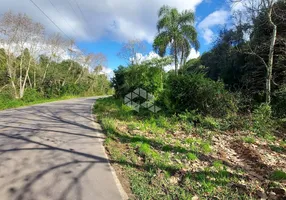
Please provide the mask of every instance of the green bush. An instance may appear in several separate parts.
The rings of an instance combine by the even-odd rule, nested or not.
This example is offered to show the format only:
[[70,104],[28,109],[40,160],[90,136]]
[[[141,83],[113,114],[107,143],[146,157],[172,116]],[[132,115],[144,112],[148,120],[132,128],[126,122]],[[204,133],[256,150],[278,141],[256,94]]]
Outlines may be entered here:
[[163,88],[163,83],[165,75],[163,69],[146,63],[142,63],[141,65],[132,65],[127,67],[123,67],[121,66],[116,70],[114,71],[115,75],[113,79],[112,80],[112,84],[115,90],[115,93],[116,97],[124,98],[124,96],[130,92],[131,92],[138,88],[141,88],[152,94],[156,96],[160,93]]
[[224,130],[242,130],[246,131],[250,129],[252,126],[252,121],[251,116],[245,115],[236,115],[223,120],[221,124],[221,129]]
[[190,110],[192,111],[186,111],[182,113],[178,114],[178,119],[183,122],[190,122],[191,124],[200,123],[198,122],[202,121],[202,119],[203,117],[194,110]]
[[253,131],[260,135],[264,136],[271,133],[271,132],[273,128],[274,122],[271,118],[272,113],[271,108],[271,106],[267,104],[261,104],[259,107],[254,110],[253,115]]
[[207,116],[208,117],[203,118],[202,122],[201,122],[203,127],[207,128],[208,129],[214,130],[216,129],[220,129],[220,124],[215,118]]
[[68,95],[79,95],[83,93],[83,92],[88,90],[88,85],[84,84],[67,84],[62,87],[61,86],[60,94],[61,96]]
[[14,95],[12,89],[12,88],[7,87],[3,89],[0,93],[0,102],[4,102],[9,100],[13,100],[14,99]]
[[24,95],[22,99],[25,102],[33,102],[39,100],[43,98],[43,95],[36,90],[35,89],[27,88],[25,91]]
[[252,110],[253,112],[253,106],[257,103],[254,98],[250,96],[245,93],[240,92],[236,92],[235,94],[234,92],[235,99],[236,99],[239,112],[239,113],[244,114],[249,114]]
[[286,117],[286,84],[279,89],[279,90],[274,93],[272,104],[273,109],[275,116],[282,117]]
[[161,100],[166,107],[174,112],[183,112],[187,110],[196,110],[200,113],[204,115],[209,115],[217,117],[223,117],[233,113],[237,111],[236,103],[233,96],[228,92],[224,88],[224,84],[220,82],[216,82],[212,80],[207,78],[202,74],[194,74],[190,75],[178,75],[180,76],[170,75],[166,84],[166,88],[165,92],[161,96]]

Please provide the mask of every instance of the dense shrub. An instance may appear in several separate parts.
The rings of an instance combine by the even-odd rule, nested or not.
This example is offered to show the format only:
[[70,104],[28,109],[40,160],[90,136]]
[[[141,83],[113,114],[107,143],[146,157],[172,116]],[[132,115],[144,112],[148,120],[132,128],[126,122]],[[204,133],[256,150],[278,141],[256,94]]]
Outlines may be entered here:
[[279,117],[286,117],[286,85],[283,86],[283,87],[274,93],[273,103],[273,110],[275,115]]
[[273,128],[274,123],[272,119],[271,118],[272,113],[271,108],[271,106],[267,104],[261,104],[259,107],[254,110],[253,115],[253,126],[254,132],[255,132],[260,135],[264,136],[271,133]]
[[25,102],[33,102],[39,100],[43,98],[43,95],[35,89],[27,88],[25,91],[24,95],[22,99]]
[[60,96],[69,95],[79,95],[83,93],[83,92],[88,90],[88,85],[82,84],[67,84],[62,87],[61,88],[60,92]]
[[0,92],[0,103],[2,100],[2,102],[10,100],[13,100],[14,99],[14,95],[12,89],[13,88],[7,87],[5,88],[3,88]]
[[67,95],[81,95],[89,90],[89,85],[85,84],[78,84],[68,83],[62,86],[52,85],[46,84],[46,85],[43,89],[44,96],[47,98],[55,98]]
[[252,97],[239,91],[240,92],[233,93],[236,100],[238,109],[241,114],[249,114],[254,110],[254,106],[257,104],[259,105]]
[[163,87],[163,83],[165,74],[162,68],[156,67],[144,63],[140,65],[134,65],[126,67],[120,67],[115,71],[115,75],[112,81],[113,86],[115,90],[115,94],[117,98],[118,97],[122,98],[128,93],[133,91],[138,88],[141,88],[152,94],[157,95],[162,91]]
[[193,74],[191,75],[180,75],[178,76],[170,75],[167,81],[166,85],[166,89],[164,93],[161,98],[167,108],[176,112],[183,112],[186,110],[198,110],[198,112],[205,115],[209,115],[221,117],[226,116],[231,113],[235,112],[237,110],[235,101],[233,96],[224,89],[224,84],[220,82],[216,82],[211,79],[205,78],[203,74]]
[[5,88],[3,88],[0,92],[0,110],[6,108],[7,106],[8,102],[12,101],[14,98],[14,96],[11,88],[7,87]]

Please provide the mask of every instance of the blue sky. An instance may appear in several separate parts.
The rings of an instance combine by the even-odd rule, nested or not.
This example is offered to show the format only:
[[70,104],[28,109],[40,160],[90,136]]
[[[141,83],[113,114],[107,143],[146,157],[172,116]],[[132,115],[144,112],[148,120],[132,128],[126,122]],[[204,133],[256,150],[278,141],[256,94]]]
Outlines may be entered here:
[[[108,58],[108,66],[112,69],[116,69],[120,65],[125,65],[126,61],[118,57],[117,54],[119,52],[123,42],[114,40],[114,39],[105,38],[99,40],[95,42],[78,42],[79,47],[83,48],[90,52],[101,52],[105,54]],[[196,8],[195,12],[196,18],[196,25],[199,35],[199,41],[201,45],[199,51],[201,55],[204,52],[209,50],[212,46],[212,42],[206,41],[201,30],[199,29],[198,25],[208,16],[213,13],[217,11],[229,11],[229,6],[222,0],[205,0],[200,3]],[[230,23],[224,19],[221,22],[224,24],[216,24],[211,27],[214,35],[213,36],[215,39],[215,36],[221,28],[223,28],[225,23]],[[148,42],[145,39],[145,43],[147,48],[147,52],[152,52],[152,43]],[[155,22],[158,19],[154,18],[154,19]]]
[[75,39],[77,45],[85,52],[102,53],[106,55],[108,59],[108,63],[106,67],[110,70],[115,69],[120,65],[125,65],[127,62],[117,57],[117,54],[123,43],[131,39],[138,39],[144,41],[147,47],[146,52],[152,52],[152,42],[157,32],[156,27],[157,17],[157,13],[160,7],[165,4],[176,8],[180,11],[187,9],[194,10],[196,18],[196,26],[201,46],[199,50],[199,54],[193,51],[189,58],[197,57],[209,49],[219,30],[226,24],[230,22],[231,10],[226,0],[104,0],[33,0],[58,27],[57,27],[37,8],[28,0],[1,0],[0,15],[8,11],[25,13],[34,20],[44,25],[46,29],[46,34],[48,35],[59,31],[58,26],[67,37]]

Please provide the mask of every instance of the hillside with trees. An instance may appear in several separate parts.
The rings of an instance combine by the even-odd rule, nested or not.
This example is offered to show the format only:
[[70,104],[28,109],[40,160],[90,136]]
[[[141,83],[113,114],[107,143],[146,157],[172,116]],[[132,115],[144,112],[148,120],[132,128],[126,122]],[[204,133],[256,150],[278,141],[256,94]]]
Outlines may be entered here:
[[102,68],[107,64],[107,58],[101,53],[85,53],[77,47],[74,41],[58,33],[45,34],[45,28],[42,24],[35,22],[25,14],[16,14],[8,12],[0,17],[0,109],[20,106],[29,103],[51,99],[66,98],[69,96],[80,96],[103,95],[111,92],[110,84],[106,75],[102,72]]
[[[107,133],[106,147],[113,165],[124,182],[125,188],[131,199],[286,199],[286,193],[286,93],[286,37],[285,32],[286,20],[286,1],[261,0],[261,4],[256,4],[251,1],[242,0],[245,9],[239,13],[233,13],[233,26],[222,29],[210,50],[196,59],[187,60],[191,48],[198,49],[197,32],[194,25],[194,13],[188,10],[180,12],[175,8],[164,6],[158,11],[157,35],[153,43],[154,50],[162,57],[142,62],[131,62],[126,66],[121,66],[116,70],[112,83],[115,90],[115,97],[100,100],[93,108]],[[138,91],[147,91],[155,96],[147,104]],[[152,109],[155,104],[162,110],[156,112]],[[165,66],[173,66],[173,70],[166,71]],[[133,95],[131,104],[129,93]]]

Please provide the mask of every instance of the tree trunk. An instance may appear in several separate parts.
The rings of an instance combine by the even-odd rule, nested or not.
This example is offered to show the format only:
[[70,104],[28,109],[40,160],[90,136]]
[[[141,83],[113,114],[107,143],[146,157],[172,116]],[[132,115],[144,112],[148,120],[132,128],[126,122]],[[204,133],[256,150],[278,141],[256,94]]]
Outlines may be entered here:
[[19,97],[17,91],[17,90],[16,86],[14,82],[12,73],[9,63],[8,59],[9,60],[8,58],[7,61],[8,62],[6,62],[8,74],[11,82],[12,87],[14,91],[14,96],[17,100]]
[[36,70],[34,68],[33,79],[34,79],[33,82],[33,87],[36,88]]
[[31,88],[33,88],[31,80],[29,74],[28,77],[27,76],[29,84]]
[[178,67],[177,54],[177,48],[176,41],[174,41],[175,45],[174,43],[174,52],[175,56],[174,54],[175,58],[175,74],[178,75]]
[[82,76],[83,72],[83,70],[82,70],[77,79],[74,83],[75,84],[77,84],[80,80]]
[[23,61],[23,51],[22,53],[20,61],[20,65],[19,68],[20,68],[19,83],[19,89],[20,87],[19,93],[19,97],[22,98],[22,90],[23,92],[22,85],[22,75],[23,71],[22,73],[23,67],[22,69]]
[[272,79],[273,63],[274,49],[276,41],[277,33],[277,27],[272,20],[272,8],[270,8],[270,10],[268,14],[268,18],[273,28],[271,37],[270,48],[269,46],[268,63],[266,79],[266,103],[269,104],[271,103],[271,83]]
[[48,68],[50,64],[50,62],[49,60],[46,66],[42,80],[42,83],[44,83],[46,76]]
[[183,56],[184,52],[182,48],[181,57],[180,66],[184,65],[183,64]]
[[20,98],[23,98],[26,84],[30,67],[32,59],[30,58],[29,60],[28,67],[26,71],[25,77],[23,83],[23,84],[20,89]]

